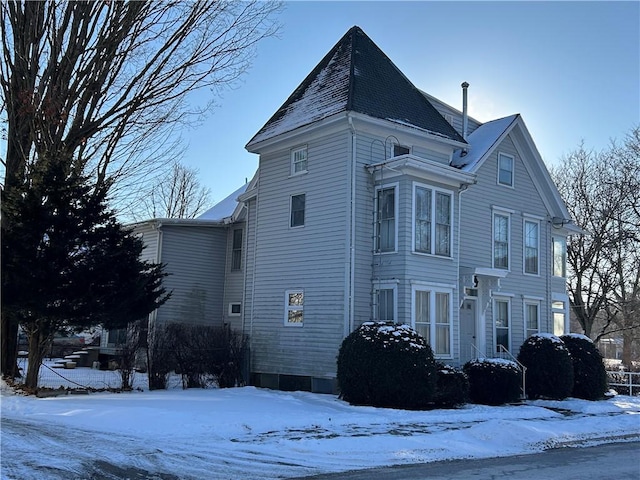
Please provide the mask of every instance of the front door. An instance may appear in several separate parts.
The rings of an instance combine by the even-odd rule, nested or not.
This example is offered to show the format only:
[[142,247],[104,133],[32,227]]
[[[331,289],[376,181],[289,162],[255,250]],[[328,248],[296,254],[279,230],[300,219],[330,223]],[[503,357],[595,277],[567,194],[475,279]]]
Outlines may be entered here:
[[476,340],[476,305],[477,301],[474,299],[465,299],[460,310],[460,357],[461,365],[476,357],[476,353],[474,347],[478,347]]

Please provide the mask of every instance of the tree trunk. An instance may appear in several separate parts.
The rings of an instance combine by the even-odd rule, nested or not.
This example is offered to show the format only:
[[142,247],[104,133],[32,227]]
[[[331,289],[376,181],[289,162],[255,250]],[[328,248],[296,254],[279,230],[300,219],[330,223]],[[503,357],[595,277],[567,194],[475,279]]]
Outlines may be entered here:
[[4,313],[0,319],[0,373],[4,376],[11,378],[17,377],[19,373],[17,362],[18,325],[8,314]]
[[45,347],[47,343],[47,338],[43,338],[40,328],[34,332],[28,333],[29,350],[28,359],[28,366],[25,384],[26,387],[32,389],[37,389],[39,373],[45,351]]
[[632,330],[625,330],[622,336],[623,340],[622,357],[622,362],[623,366],[630,371],[632,371],[632,356],[633,338],[634,338]]

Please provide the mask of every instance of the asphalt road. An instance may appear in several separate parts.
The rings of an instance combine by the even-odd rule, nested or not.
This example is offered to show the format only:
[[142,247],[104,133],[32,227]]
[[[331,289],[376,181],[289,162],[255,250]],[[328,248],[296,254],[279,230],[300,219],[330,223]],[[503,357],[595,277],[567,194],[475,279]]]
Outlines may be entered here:
[[308,480],[328,480],[332,479],[351,480],[488,480],[498,479],[523,480],[559,479],[570,480],[640,480],[640,442],[628,442],[605,444],[596,446],[553,449],[537,454],[476,460],[458,460],[390,467],[305,477],[299,477]]

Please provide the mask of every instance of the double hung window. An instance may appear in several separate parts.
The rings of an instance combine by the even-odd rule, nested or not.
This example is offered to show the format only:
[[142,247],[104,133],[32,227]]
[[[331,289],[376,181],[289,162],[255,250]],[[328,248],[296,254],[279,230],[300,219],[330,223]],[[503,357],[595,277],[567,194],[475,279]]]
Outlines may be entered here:
[[525,220],[524,225],[524,272],[528,274],[539,275],[539,223],[536,221]]
[[514,181],[513,182],[514,172],[514,158],[508,155],[499,152],[498,159],[498,184],[513,187]]
[[305,194],[300,194],[291,196],[290,215],[290,227],[297,227],[304,226],[305,222],[305,207],[306,199]]
[[451,355],[452,351],[452,307],[451,303],[452,299],[452,293],[450,290],[425,286],[426,287],[414,287],[413,292],[413,328],[428,341],[436,356],[447,357]]
[[505,349],[509,350],[510,346],[510,301],[506,299],[496,299],[494,302],[494,320],[495,338],[496,352],[501,352],[500,345],[502,345]]
[[306,146],[298,148],[291,151],[291,175],[295,175],[301,173],[306,172],[308,163],[307,158],[307,148]]
[[432,254],[451,257],[452,223],[452,196],[450,192],[442,191],[420,185],[414,185],[414,252]]
[[493,264],[494,268],[509,269],[509,255],[510,233],[510,217],[508,213],[494,213],[493,218]]
[[375,246],[375,251],[379,253],[388,252],[394,252],[396,249],[397,225],[397,186],[391,186],[387,187],[382,187],[377,190],[376,197]]

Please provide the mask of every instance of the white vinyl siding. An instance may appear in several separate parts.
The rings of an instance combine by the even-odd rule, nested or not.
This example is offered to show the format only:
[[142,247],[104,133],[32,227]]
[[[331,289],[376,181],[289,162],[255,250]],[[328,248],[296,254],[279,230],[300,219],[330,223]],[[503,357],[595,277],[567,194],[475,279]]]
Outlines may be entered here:
[[430,345],[436,357],[445,358],[451,358],[452,352],[452,306],[453,292],[447,289],[425,286],[414,286],[413,291],[413,303],[412,326],[417,332],[425,338]]
[[493,217],[493,268],[509,269],[510,239],[510,216],[508,213],[494,212]]
[[375,251],[379,253],[396,252],[397,240],[398,197],[398,187],[396,185],[377,188],[376,193],[375,238]]
[[524,254],[524,274],[539,275],[539,243],[540,233],[539,222],[530,220],[524,220],[524,230],[523,234],[524,242],[523,248]]
[[451,192],[436,189],[420,184],[414,184],[413,221],[414,236],[413,251],[419,253],[432,254],[449,257],[451,256],[453,203]]

